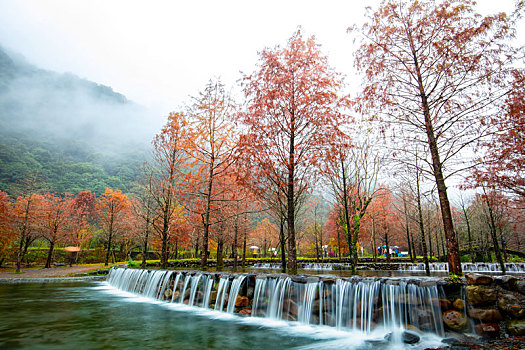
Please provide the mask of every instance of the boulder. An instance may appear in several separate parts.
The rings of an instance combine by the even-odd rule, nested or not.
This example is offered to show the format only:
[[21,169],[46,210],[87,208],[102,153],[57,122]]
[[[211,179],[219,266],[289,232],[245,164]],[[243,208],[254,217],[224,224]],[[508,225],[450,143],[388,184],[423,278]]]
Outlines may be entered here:
[[[410,344],[414,344],[419,342],[420,341],[420,337],[417,333],[410,331],[404,331],[401,335],[401,339],[403,343]],[[386,341],[390,342],[393,336],[394,335],[390,332],[391,333],[386,334],[384,338]]]
[[210,303],[215,303],[217,298],[217,291],[211,291],[210,296]]
[[494,277],[494,281],[499,285],[505,289],[509,290],[510,291],[517,291],[517,285],[518,279],[513,276],[506,275],[502,276],[498,276]]
[[450,310],[443,312],[442,316],[444,324],[449,328],[456,331],[460,331],[464,329],[467,325],[468,321],[467,317],[462,313],[458,311],[454,310]]
[[481,322],[498,322],[502,320],[503,319],[501,314],[498,310],[494,309],[487,309],[473,308],[467,310],[468,316],[472,318]]
[[525,295],[525,279],[519,279],[521,280],[517,281],[516,286],[517,289],[520,293]]
[[499,336],[500,330],[499,325],[496,323],[483,323],[475,326],[475,333],[479,335],[488,338],[494,338]]
[[470,273],[465,275],[468,284],[471,285],[488,285],[492,283],[494,279],[490,276],[476,273]]
[[497,293],[495,289],[485,287],[476,285],[468,285],[467,288],[467,299],[471,305],[475,306],[493,302],[497,301]]
[[164,295],[166,299],[167,299],[171,297],[173,293],[172,289],[169,288],[165,290]]
[[441,310],[445,311],[451,308],[452,304],[448,299],[439,299],[439,303]]
[[404,331],[402,335],[402,339],[404,343],[409,344],[414,344],[419,342],[420,341],[420,337],[417,333],[410,331]]
[[465,301],[462,299],[457,298],[452,304],[453,307],[458,310],[464,310],[465,308]]
[[442,338],[441,342],[445,344],[452,345],[458,344],[461,342],[456,338],[452,337]]
[[246,316],[251,316],[252,312],[252,309],[247,308],[245,309],[241,309],[238,313],[239,315]]
[[248,297],[244,296],[237,296],[235,303],[235,306],[238,307],[246,307],[250,305],[250,301]]
[[500,310],[510,317],[520,319],[525,317],[525,306],[520,303],[519,299],[511,294],[503,294],[499,299],[497,305]]
[[514,336],[525,336],[525,320],[511,320],[506,323],[506,327],[507,331],[508,334]]

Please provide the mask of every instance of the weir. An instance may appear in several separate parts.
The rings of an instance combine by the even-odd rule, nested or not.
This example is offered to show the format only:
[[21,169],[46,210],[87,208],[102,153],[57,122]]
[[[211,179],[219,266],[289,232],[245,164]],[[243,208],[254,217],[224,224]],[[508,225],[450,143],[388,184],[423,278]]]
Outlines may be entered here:
[[112,268],[106,281],[112,286],[124,291],[172,303],[178,303],[247,316],[294,322],[310,325],[330,326],[340,330],[356,331],[367,333],[383,330],[385,334],[393,330],[414,329],[443,336],[444,332],[439,301],[443,293],[436,279],[412,279],[343,278],[315,276],[295,276],[283,275],[206,273],[186,271],[147,270],[120,268]]
[[[492,272],[496,273],[501,271],[500,265],[497,263],[486,263],[478,262],[476,263],[461,263],[463,272]],[[505,267],[507,273],[525,273],[525,263],[504,263]],[[408,263],[404,264],[400,264],[399,269],[401,271],[425,271],[425,267],[424,263],[416,263],[414,264]],[[429,263],[430,271],[437,272],[448,272],[448,263]]]

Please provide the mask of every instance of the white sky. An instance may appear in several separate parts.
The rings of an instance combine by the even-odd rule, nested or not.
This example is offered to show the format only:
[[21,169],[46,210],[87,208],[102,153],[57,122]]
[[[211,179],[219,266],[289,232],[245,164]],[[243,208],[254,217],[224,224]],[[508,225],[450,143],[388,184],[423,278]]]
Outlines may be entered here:
[[[283,45],[300,24],[307,36],[314,35],[333,66],[346,75],[352,75],[352,37],[345,32],[348,27],[364,20],[364,8],[379,1],[349,0],[306,1],[302,0],[241,0],[237,1],[201,0],[187,1],[84,0],[0,0],[0,45],[24,55],[29,62],[43,68],[59,72],[69,72],[98,83],[110,86],[130,99],[149,108],[163,118],[204,87],[208,79],[219,77],[228,85],[233,85],[241,76],[240,71],[251,74],[258,59],[258,51],[279,44]],[[481,13],[511,11],[514,0],[479,0]]]

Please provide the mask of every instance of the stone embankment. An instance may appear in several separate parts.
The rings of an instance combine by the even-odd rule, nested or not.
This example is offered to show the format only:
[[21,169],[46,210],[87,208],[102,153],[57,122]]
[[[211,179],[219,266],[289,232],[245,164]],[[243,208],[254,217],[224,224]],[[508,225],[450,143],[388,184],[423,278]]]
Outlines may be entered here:
[[[240,286],[231,311],[240,315],[266,317],[268,312],[276,308],[265,304],[278,288],[287,288],[278,307],[278,317],[291,321],[301,321],[313,324],[363,329],[361,325],[366,323],[368,328],[373,329],[377,324],[384,323],[386,317],[391,317],[385,308],[394,306],[402,315],[406,309],[406,328],[417,333],[422,332],[438,332],[445,331],[445,335],[468,342],[473,334],[488,339],[500,339],[510,336],[525,336],[525,277],[509,276],[494,276],[472,273],[457,281],[453,281],[449,278],[434,278],[430,279],[410,278],[395,279],[383,278],[372,280],[380,283],[382,291],[365,298],[364,288],[372,288],[370,284],[362,284],[368,279],[357,277],[346,279],[324,276],[271,274],[234,274],[214,272],[179,271],[180,278],[170,277],[170,282],[165,284],[164,290],[158,292],[158,299],[175,301],[196,306],[206,305],[210,308],[225,310],[230,292],[224,289],[221,297],[220,280],[226,279],[231,286],[234,280],[242,275],[244,280]],[[342,280],[348,282],[348,294],[356,295],[353,305],[341,304],[343,309],[336,311],[331,309],[328,301],[335,300],[337,291],[336,282],[340,285]],[[207,293],[199,287],[191,288],[191,276],[205,275],[211,286]],[[304,300],[309,285],[313,285],[311,311],[306,317],[300,313],[307,305]],[[259,292],[255,292],[257,279],[270,281]],[[370,314],[365,321],[360,310],[365,307],[370,308]],[[333,317],[338,314],[352,315],[346,320],[337,320]],[[393,291],[400,294],[392,299],[385,299],[385,295]],[[289,278],[291,284],[285,287],[284,278]],[[437,287],[441,292],[432,295],[432,289]],[[417,289],[409,289],[410,284]],[[267,293],[267,297],[262,297],[262,293]]]
[[462,284],[457,286],[451,285],[445,289],[447,298],[440,300],[444,325],[451,331],[466,333],[474,332],[479,335],[486,338],[495,338],[509,336],[525,336],[525,279],[513,276],[494,276],[472,273],[466,275]]

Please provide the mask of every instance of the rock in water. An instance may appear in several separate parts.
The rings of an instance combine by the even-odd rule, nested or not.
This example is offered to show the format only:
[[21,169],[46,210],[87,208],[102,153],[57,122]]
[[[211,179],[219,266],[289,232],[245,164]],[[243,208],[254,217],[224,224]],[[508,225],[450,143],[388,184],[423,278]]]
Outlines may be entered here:
[[247,316],[251,316],[252,312],[252,309],[243,309],[238,312],[239,315]]
[[417,333],[410,331],[404,331],[402,335],[402,339],[404,343],[409,344],[414,344],[419,342],[420,341],[420,337]]
[[250,302],[249,298],[244,296],[237,296],[235,304],[236,307],[245,307],[249,306]]
[[452,304],[453,307],[458,310],[464,310],[465,306],[465,301],[461,299],[456,299]]
[[523,318],[525,315],[525,306],[520,303],[519,299],[511,294],[504,294],[498,301],[497,305],[499,309],[509,316],[513,318]]
[[507,331],[509,335],[516,336],[525,336],[525,320],[511,320],[513,321],[508,321],[506,324]]
[[467,299],[471,305],[479,305],[496,301],[497,299],[497,293],[495,289],[482,287],[483,286],[476,286],[470,285],[472,286],[467,286]]
[[491,276],[475,273],[470,273],[465,275],[468,284],[473,285],[488,285],[492,283],[493,279]]
[[468,309],[468,315],[472,318],[478,320],[482,322],[498,322],[502,320],[503,319],[501,314],[498,310],[494,309],[489,309],[471,308],[473,309]]
[[[401,338],[402,341],[407,344],[414,344],[419,342],[420,340],[420,336],[416,333],[412,331],[403,331]],[[388,341],[389,342],[392,340],[393,334],[391,331],[390,333],[386,334],[384,338],[384,340]]]
[[443,315],[443,321],[446,326],[451,329],[456,331],[460,331],[464,329],[468,322],[467,318],[465,315],[458,311],[454,310],[449,310],[444,312],[443,311],[442,317]]
[[499,324],[495,323],[482,323],[484,324],[479,324],[475,326],[475,332],[479,335],[483,336],[484,337],[491,338],[498,337],[500,332]]

